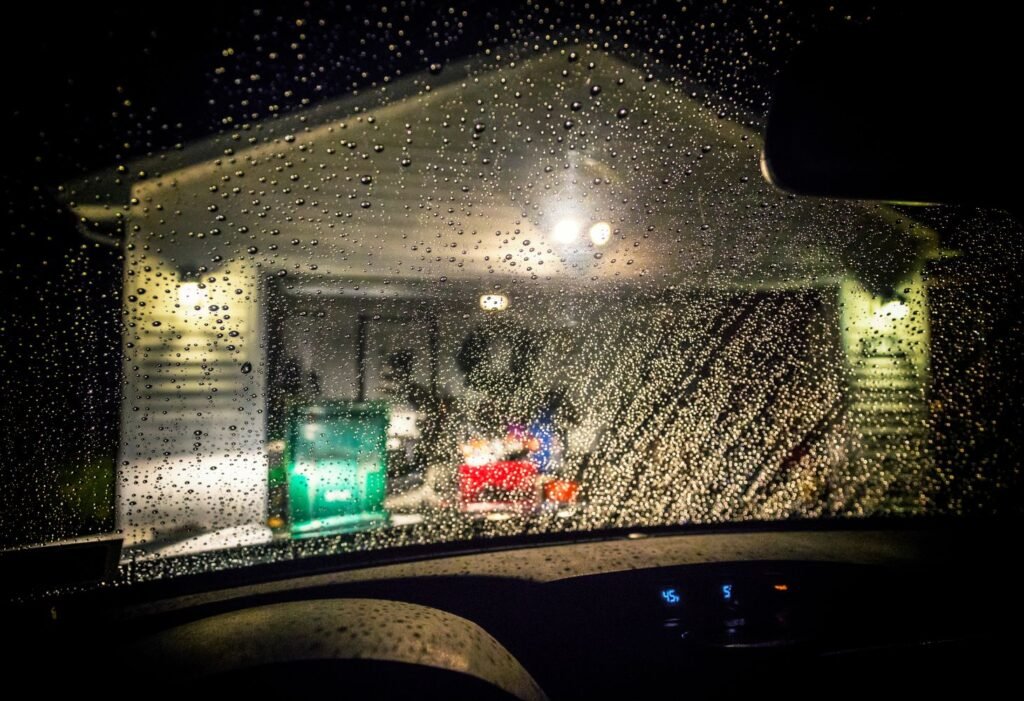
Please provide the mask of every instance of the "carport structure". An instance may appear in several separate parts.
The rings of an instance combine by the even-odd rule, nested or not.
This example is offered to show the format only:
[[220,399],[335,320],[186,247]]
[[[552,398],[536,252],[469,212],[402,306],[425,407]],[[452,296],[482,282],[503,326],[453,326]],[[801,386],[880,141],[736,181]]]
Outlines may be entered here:
[[[935,233],[881,206],[794,200],[767,186],[759,176],[757,123],[700,88],[648,73],[619,50],[577,46],[543,52],[490,53],[287,114],[235,126],[210,138],[65,185],[65,198],[87,234],[124,249],[124,380],[117,496],[118,525],[130,544],[188,538],[192,549],[267,539],[267,463],[275,356],[295,355],[307,369],[317,363],[319,338],[330,337],[335,366],[357,356],[358,333],[337,330],[344,319],[416,308],[447,315],[436,341],[443,352],[457,346],[460,329],[486,322],[480,295],[506,296],[509,318],[563,320],[541,368],[570,377],[583,410],[569,453],[589,456],[578,466],[590,507],[583,521],[592,525],[778,515],[813,503],[869,505],[891,492],[918,493],[929,466],[925,441],[930,329],[922,268],[939,253]],[[321,377],[328,396],[355,399],[366,371],[358,368]],[[462,381],[451,362],[441,359],[436,380],[456,393]],[[587,235],[596,224],[607,224],[606,243]],[[779,346],[780,331],[797,345]],[[297,310],[285,319],[273,309]]]

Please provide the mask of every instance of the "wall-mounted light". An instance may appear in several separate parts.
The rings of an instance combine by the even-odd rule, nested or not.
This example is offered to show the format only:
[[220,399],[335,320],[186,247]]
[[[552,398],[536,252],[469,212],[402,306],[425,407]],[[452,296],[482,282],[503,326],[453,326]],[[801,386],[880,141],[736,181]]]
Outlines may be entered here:
[[203,302],[206,298],[206,291],[196,282],[181,282],[179,286],[177,294],[179,303],[183,306],[192,307]]
[[480,308],[485,311],[502,311],[508,308],[509,302],[509,298],[502,294],[485,294],[480,296],[479,301]]
[[555,225],[553,231],[553,237],[558,243],[567,244],[575,242],[579,236],[582,226],[579,221],[570,217],[559,220]]
[[594,224],[589,228],[589,235],[592,243],[597,246],[603,246],[610,240],[611,234],[611,227],[609,223],[602,221]]
[[899,300],[892,300],[882,303],[877,306],[870,319],[870,327],[881,332],[883,330],[890,331],[897,326],[897,322],[901,321],[909,315],[910,309],[908,305]]
[[893,319],[904,319],[909,313],[909,308],[905,303],[900,300],[892,300],[882,305],[876,313],[880,315],[889,317]]

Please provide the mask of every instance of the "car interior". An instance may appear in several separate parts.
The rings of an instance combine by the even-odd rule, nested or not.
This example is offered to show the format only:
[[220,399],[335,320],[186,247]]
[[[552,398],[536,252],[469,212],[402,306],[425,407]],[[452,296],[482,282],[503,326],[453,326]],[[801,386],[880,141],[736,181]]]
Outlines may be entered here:
[[66,674],[40,682],[48,687],[73,689],[88,683],[89,671],[115,655],[123,678],[178,693],[255,692],[334,688],[399,697],[423,692],[459,698],[588,698],[638,694],[663,698],[686,691],[709,699],[751,693],[786,693],[801,698],[818,697],[841,682],[843,693],[940,693],[952,690],[997,693],[1012,672],[1013,631],[1023,612],[1002,562],[1012,545],[991,529],[933,524],[926,528],[866,523],[819,528],[708,529],[681,535],[667,530],[591,535],[568,541],[512,543],[482,552],[463,548],[401,553],[392,564],[338,566],[337,558],[308,559],[301,570],[265,567],[254,577],[194,576],[186,593],[179,582],[151,581],[128,594],[96,591],[20,609],[19,627],[37,636],[22,652],[56,655],[67,663]]
[[[580,160],[571,185],[606,182],[621,189],[587,198],[635,210],[670,199],[674,250],[684,266],[643,242],[662,229],[629,238],[603,220],[589,228],[593,252],[521,259],[581,275],[579,286],[552,279],[534,284],[503,263],[507,240],[532,236],[533,178],[545,183],[532,155],[557,153],[581,125],[599,135],[625,120],[674,123],[654,101],[584,124],[576,106],[551,131],[532,134],[484,178],[459,178],[459,160],[540,107],[473,123],[443,113],[458,101],[477,107],[509,87],[503,74],[429,64],[437,84],[382,82],[395,113],[359,107],[360,93],[341,102],[354,115],[344,136],[336,118],[271,116],[265,142],[208,141],[130,166],[173,173],[124,183],[89,175],[59,193],[90,238],[117,236],[127,268],[121,443],[110,530],[0,550],[7,679],[37,692],[118,694],[127,689],[182,695],[333,693],[352,698],[541,699],[1001,695],[1010,690],[1024,609],[1012,570],[1020,511],[1018,314],[999,317],[985,296],[1014,295],[961,262],[928,204],[983,208],[1001,218],[987,235],[1014,251],[1021,222],[1007,67],[1017,66],[1009,25],[981,12],[966,18],[907,10],[891,21],[848,23],[799,44],[773,79],[763,124],[709,120],[694,128],[710,145],[630,167],[651,177],[650,200],[636,200],[596,162]],[[586,31],[522,68],[594,97],[628,70]],[[408,165],[373,172],[373,187],[448,193],[387,213],[386,236],[360,239],[359,216],[379,216],[357,169],[374,156],[368,144],[423,166],[430,182],[407,180]],[[247,194],[239,206],[225,199],[234,183],[278,183],[291,207],[280,220],[341,244],[307,259],[296,241],[271,265],[246,269],[246,257],[288,248],[290,236],[256,217],[273,195]],[[838,297],[789,287],[772,298],[762,287],[810,271],[836,277],[808,234],[841,218],[831,240],[867,283],[830,282]],[[776,208],[758,193],[735,192],[752,158],[791,216],[784,236],[754,231],[750,211],[773,226]],[[456,243],[412,242],[423,222],[447,219],[446,232],[473,226],[496,228],[510,215],[520,227]],[[528,418],[502,422],[502,438],[450,439],[468,396],[478,425],[497,409]],[[351,160],[307,189],[288,169],[329,145]],[[441,114],[460,130],[466,152],[422,147],[413,126]],[[837,425],[861,430],[863,474],[847,480],[836,466],[848,459]],[[959,329],[954,294],[974,283],[982,322]],[[706,464],[685,490],[652,466]],[[661,68],[636,80],[636,96],[677,87]],[[685,89],[680,114],[714,107],[714,96]],[[642,138],[608,130],[609,149],[642,152]],[[989,393],[958,415],[951,406],[974,382]],[[125,214],[81,193],[134,198]],[[727,233],[700,227],[706,209],[716,203]],[[926,286],[935,343],[913,326],[924,315]],[[170,312],[145,296],[168,281]],[[790,345],[755,342],[754,327],[785,337]],[[330,452],[359,442],[355,468]],[[843,353],[854,359],[847,377],[827,366]],[[509,214],[495,203],[503,187],[517,195]],[[209,215],[223,231],[202,233],[192,224]],[[313,212],[336,191],[337,216]],[[247,352],[204,350],[212,338]],[[952,513],[929,513],[927,506],[947,497]],[[401,345],[411,337],[428,352],[416,356]],[[432,465],[460,450],[448,473]],[[470,288],[457,276],[473,274],[488,282]],[[492,320],[464,333],[474,313]],[[198,466],[188,480],[167,469]],[[228,240],[249,222],[243,245]],[[481,215],[457,199],[477,197]],[[937,389],[906,399],[929,381]],[[485,55],[503,66],[500,46]],[[927,414],[931,433],[913,428]],[[851,399],[834,399],[844,381]]]

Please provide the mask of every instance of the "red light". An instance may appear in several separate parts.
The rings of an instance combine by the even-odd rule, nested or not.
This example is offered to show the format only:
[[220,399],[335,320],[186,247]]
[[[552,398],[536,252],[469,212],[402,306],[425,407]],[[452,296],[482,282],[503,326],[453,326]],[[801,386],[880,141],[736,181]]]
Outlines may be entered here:
[[549,501],[561,503],[570,503],[574,501],[577,495],[579,488],[579,484],[571,481],[555,479],[549,482],[544,485],[544,492],[545,498]]
[[505,493],[523,498],[532,495],[537,474],[537,467],[528,461],[501,461],[481,466],[472,466],[464,464],[459,467],[459,480],[460,496],[463,502],[479,501],[486,486],[497,489]]
[[774,584],[773,586],[774,590],[781,592],[789,591],[788,590],[789,588],[788,584]]

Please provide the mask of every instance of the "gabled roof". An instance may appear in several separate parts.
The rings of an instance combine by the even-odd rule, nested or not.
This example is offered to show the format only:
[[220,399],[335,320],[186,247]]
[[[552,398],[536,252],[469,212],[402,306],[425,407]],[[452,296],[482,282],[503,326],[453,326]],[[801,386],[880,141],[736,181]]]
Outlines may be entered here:
[[[647,277],[672,283],[693,281],[757,287],[830,280],[843,273],[846,263],[831,254],[866,240],[880,267],[891,266],[894,253],[912,257],[934,250],[934,234],[880,206],[794,200],[773,190],[759,175],[760,138],[754,129],[719,115],[691,88],[657,79],[607,51],[591,47],[572,60],[567,49],[517,59],[494,55],[447,66],[438,76],[425,72],[284,116],[259,122],[130,164],[128,173],[146,172],[144,179],[101,173],[65,186],[68,202],[83,219],[130,218],[134,236],[156,237],[184,271],[243,256],[269,268],[346,278],[439,278],[491,274],[500,278],[553,280],[562,275],[609,281]],[[555,242],[551,231],[562,219],[609,222],[616,235],[603,249]]]

